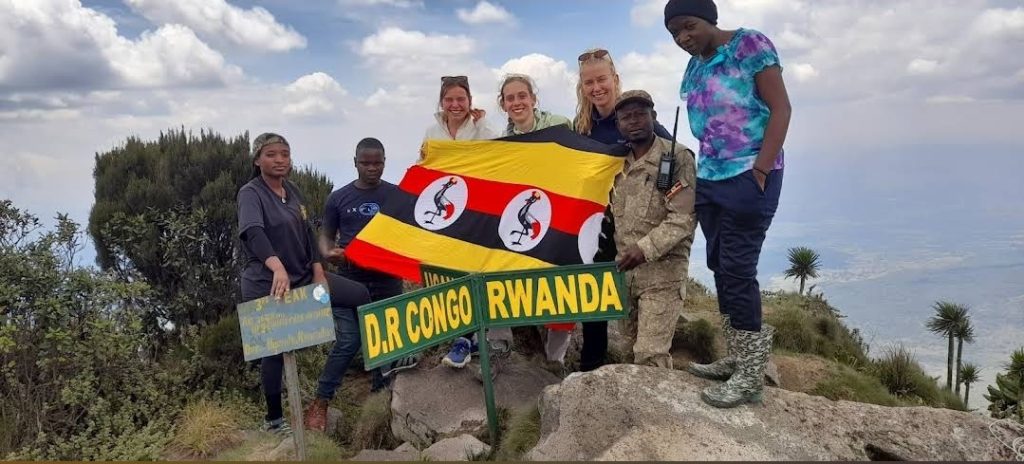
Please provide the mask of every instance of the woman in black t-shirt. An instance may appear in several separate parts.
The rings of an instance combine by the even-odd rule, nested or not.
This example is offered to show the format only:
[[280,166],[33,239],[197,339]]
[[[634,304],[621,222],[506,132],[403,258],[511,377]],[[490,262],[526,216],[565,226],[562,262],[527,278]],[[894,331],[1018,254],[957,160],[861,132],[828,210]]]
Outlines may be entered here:
[[[326,284],[329,288],[335,323],[336,341],[328,360],[328,365],[337,364],[347,366],[359,348],[358,328],[353,342],[349,325],[356,319],[352,315],[357,307],[371,301],[364,285],[324,271],[313,229],[307,219],[307,210],[299,189],[287,179],[292,169],[289,144],[283,136],[266,132],[253,140],[253,175],[251,180],[238,191],[238,208],[239,230],[245,262],[241,274],[242,300],[247,301],[267,296],[282,297],[292,288],[317,283]],[[290,428],[283,416],[281,396],[283,359],[280,354],[261,359],[261,378],[268,409],[264,428],[275,433],[290,433]],[[337,336],[343,329],[340,318],[346,319],[346,337]]]

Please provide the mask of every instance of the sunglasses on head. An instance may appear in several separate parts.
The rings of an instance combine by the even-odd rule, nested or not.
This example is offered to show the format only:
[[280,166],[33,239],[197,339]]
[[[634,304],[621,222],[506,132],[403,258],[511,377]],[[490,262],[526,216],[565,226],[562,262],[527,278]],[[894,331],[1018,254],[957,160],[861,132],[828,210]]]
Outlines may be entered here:
[[609,52],[603,49],[597,49],[597,50],[585,52],[579,55],[578,60],[581,63],[588,60],[593,59],[602,59],[608,56]]
[[442,83],[455,82],[464,82],[468,83],[468,77],[463,75],[459,76],[445,76],[441,77]]

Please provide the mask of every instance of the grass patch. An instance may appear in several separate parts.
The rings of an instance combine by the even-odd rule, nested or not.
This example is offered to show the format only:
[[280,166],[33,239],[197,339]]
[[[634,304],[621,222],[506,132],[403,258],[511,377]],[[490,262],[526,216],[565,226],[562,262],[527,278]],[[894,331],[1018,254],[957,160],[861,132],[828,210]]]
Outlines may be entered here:
[[702,319],[696,319],[696,320],[685,322],[680,321],[673,336],[672,347],[685,350],[693,356],[698,363],[710,363],[716,359],[716,340],[718,331],[709,321]]
[[242,442],[242,429],[246,421],[242,413],[229,405],[214,400],[202,399],[185,406],[178,420],[175,434],[171,444],[172,451],[194,458],[206,458],[222,450]]
[[495,455],[498,461],[515,461],[522,460],[522,456],[536,445],[540,437],[540,415],[539,406],[535,405],[533,407],[514,413],[508,421],[508,427],[502,431],[502,436],[500,444]]
[[354,426],[352,438],[352,448],[357,450],[366,449],[393,449],[399,444],[390,429],[391,414],[390,405],[391,395],[387,391],[370,395],[360,407],[358,418]]
[[345,452],[337,443],[321,433],[311,433],[307,432],[306,436],[307,444],[307,460],[316,462],[327,461],[340,461],[343,457]]
[[898,406],[899,402],[876,377],[857,371],[847,366],[837,365],[829,379],[819,383],[809,394],[825,397],[834,400],[844,400],[888,406]]
[[800,353],[814,354],[856,368],[868,365],[867,348],[858,332],[849,330],[834,314],[824,311],[809,311],[798,306],[788,305],[777,309],[766,317],[766,322],[777,328],[773,344],[775,348]]
[[886,349],[882,356],[872,362],[872,370],[889,391],[909,405],[925,405],[935,407],[960,410],[966,410],[966,406],[956,394],[938,385],[936,379],[928,376],[917,362],[913,354],[901,344]]
[[719,313],[717,299],[709,289],[699,282],[689,277],[686,283],[686,292],[684,302],[684,312],[688,313],[703,312]]

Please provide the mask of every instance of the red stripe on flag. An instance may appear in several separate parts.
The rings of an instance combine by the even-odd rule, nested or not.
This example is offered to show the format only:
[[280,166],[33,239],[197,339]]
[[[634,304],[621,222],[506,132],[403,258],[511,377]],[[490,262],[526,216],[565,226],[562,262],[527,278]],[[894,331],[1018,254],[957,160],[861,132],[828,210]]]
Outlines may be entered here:
[[[464,176],[458,176],[466,180],[466,186],[470,193],[466,208],[473,211],[500,217],[509,201],[524,190],[534,187],[528,185],[499,182]],[[552,204],[552,213],[551,228],[572,235],[578,235],[583,223],[594,214],[604,212],[605,206],[586,200],[565,196],[545,191]],[[408,169],[399,186],[400,189],[416,197],[431,183],[439,178],[452,175],[447,173],[418,166],[413,166]],[[487,191],[488,195],[473,194],[473,192]]]
[[[420,265],[419,261],[363,241],[357,238],[351,241],[345,251],[346,258],[350,259],[360,267],[387,273],[412,282],[421,283]],[[372,260],[362,257],[373,256]]]

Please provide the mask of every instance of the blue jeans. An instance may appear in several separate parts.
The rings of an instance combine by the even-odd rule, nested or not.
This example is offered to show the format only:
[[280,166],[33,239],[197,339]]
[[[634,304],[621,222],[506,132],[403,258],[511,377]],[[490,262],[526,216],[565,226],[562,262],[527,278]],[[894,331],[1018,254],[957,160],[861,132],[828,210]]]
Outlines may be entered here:
[[707,243],[707,266],[714,274],[720,312],[729,316],[733,328],[746,331],[760,331],[762,323],[761,295],[757,278],[757,266],[762,245],[779,204],[783,177],[782,169],[769,172],[764,191],[758,186],[751,170],[729,179],[717,181],[698,179],[695,206],[697,217]]
[[[335,329],[336,341],[328,357],[318,382],[317,397],[331,400],[342,383],[345,374],[352,360],[362,347],[356,308],[332,307]],[[343,265],[338,272],[349,282],[364,287],[367,299],[364,304],[402,294],[402,283],[400,279],[373,280],[366,279],[362,273],[354,271]],[[373,387],[383,387],[384,381],[379,368],[373,371]]]

